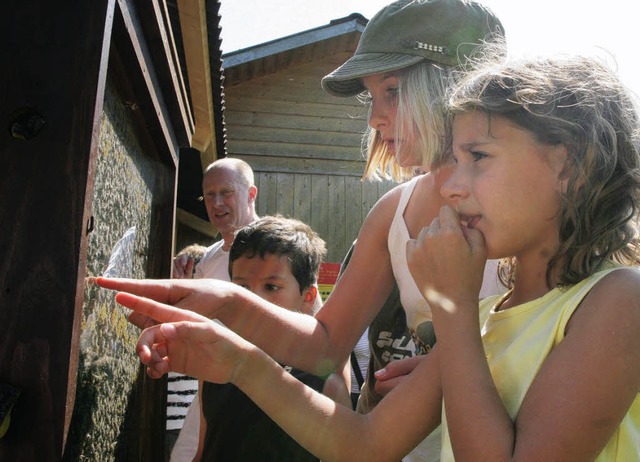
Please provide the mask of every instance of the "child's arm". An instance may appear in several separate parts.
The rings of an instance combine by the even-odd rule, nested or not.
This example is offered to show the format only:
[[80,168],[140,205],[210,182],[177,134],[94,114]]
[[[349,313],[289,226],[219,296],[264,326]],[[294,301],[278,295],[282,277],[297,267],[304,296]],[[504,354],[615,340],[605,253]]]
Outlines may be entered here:
[[616,270],[597,284],[585,298],[570,320],[564,339],[548,357],[525,397],[516,424],[516,450],[529,450],[547,440],[544,454],[553,455],[559,460],[589,460],[595,458],[611,437],[640,391],[640,281],[640,276],[637,270]]
[[[397,188],[385,195],[374,207],[363,224],[355,251],[349,266],[323,307],[313,318],[284,310],[230,283],[212,280],[137,281],[99,278],[98,282],[102,287],[129,292],[200,313],[207,317],[219,319],[228,327],[262,348],[279,362],[320,375],[332,372],[346,358],[389,294],[393,283],[393,277],[387,245],[387,239],[390,225],[401,191]],[[133,314],[129,319],[141,328],[153,324],[153,312]]]
[[[457,217],[451,209],[443,209],[438,222],[407,247],[412,273],[423,289],[433,311],[440,357],[443,392],[448,426],[456,460],[593,460],[599,454],[618,426],[640,390],[640,277],[638,270],[624,269],[615,271],[597,284],[585,298],[571,319],[564,339],[547,357],[528,390],[513,422],[498,393],[487,362],[479,330],[477,295],[484,253],[482,238],[476,230],[460,230]],[[421,277],[420,263],[434,269],[428,279]]]
[[438,335],[442,360],[451,366],[442,370],[445,405],[456,460],[478,460],[479,453],[488,460],[593,460],[600,453],[619,425],[640,390],[640,276],[625,270],[618,270],[597,285],[582,303],[571,319],[565,338],[547,357],[524,398],[515,422],[510,419],[496,391],[487,363],[479,336],[462,327],[465,317],[454,312],[440,319]]
[[306,386],[292,376],[266,354],[226,328],[189,311],[162,305],[127,294],[118,294],[118,302],[134,310],[145,304],[157,304],[157,315],[162,319],[170,318],[184,321],[150,327],[141,334],[137,350],[151,377],[160,377],[170,369],[216,383],[232,382],[252,399],[277,423],[299,443],[324,461],[342,461],[399,460],[439,424],[441,405],[440,377],[438,373],[436,348],[407,379],[383,400],[373,412],[365,416],[354,413],[349,406],[343,406]]
[[322,390],[324,395],[341,404],[348,407],[352,405],[350,396],[351,384],[351,363],[348,359],[336,372],[331,374],[326,380]]
[[[371,413],[365,415],[354,413],[350,404],[343,406],[314,391],[289,375],[275,368],[272,360],[258,349],[244,364],[249,366],[236,376],[235,384],[262,408],[268,415],[300,444],[323,461],[399,461],[439,425],[440,420],[441,400],[439,377],[437,373],[437,355],[433,356],[431,363],[415,371],[415,375],[389,394]],[[287,401],[286,407],[277,403],[281,399]],[[277,390],[275,396],[270,390]]]

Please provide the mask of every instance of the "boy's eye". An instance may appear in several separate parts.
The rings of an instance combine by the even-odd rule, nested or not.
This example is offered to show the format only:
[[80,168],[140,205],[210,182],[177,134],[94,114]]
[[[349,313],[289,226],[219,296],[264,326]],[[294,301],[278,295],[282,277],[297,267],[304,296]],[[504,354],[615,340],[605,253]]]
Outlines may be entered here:
[[281,288],[273,284],[266,284],[265,287],[266,290],[270,292],[275,292],[279,290]]

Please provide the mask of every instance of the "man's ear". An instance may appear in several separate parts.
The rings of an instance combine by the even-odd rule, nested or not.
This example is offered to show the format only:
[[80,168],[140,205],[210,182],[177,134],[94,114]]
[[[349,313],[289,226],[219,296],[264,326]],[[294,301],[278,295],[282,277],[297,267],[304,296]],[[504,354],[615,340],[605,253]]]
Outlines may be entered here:
[[251,186],[248,191],[249,203],[251,203],[255,202],[257,196],[258,190],[256,186]]
[[304,291],[303,296],[303,303],[300,311],[306,314],[314,315],[317,310],[316,308],[316,304],[318,297],[318,289],[315,285],[311,285]]

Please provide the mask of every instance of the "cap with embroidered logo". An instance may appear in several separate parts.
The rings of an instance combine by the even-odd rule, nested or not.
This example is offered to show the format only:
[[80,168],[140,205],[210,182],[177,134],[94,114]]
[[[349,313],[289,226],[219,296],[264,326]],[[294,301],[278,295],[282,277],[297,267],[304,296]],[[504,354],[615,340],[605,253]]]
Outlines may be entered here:
[[477,2],[468,0],[399,0],[388,5],[378,12],[369,22],[364,30],[354,55],[342,65],[322,79],[321,83],[324,90],[333,95],[346,97],[358,94],[365,90],[361,79],[368,75],[400,69],[417,63],[425,59],[449,66],[457,66],[473,53],[475,49],[485,41],[490,41],[504,36],[504,30],[500,21],[489,9]]

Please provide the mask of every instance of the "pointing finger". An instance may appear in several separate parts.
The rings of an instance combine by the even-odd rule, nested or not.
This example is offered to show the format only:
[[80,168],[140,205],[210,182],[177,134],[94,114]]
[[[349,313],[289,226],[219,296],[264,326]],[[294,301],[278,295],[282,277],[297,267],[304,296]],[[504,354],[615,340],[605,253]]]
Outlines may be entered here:
[[123,306],[133,310],[140,315],[145,316],[159,322],[194,321],[203,321],[208,319],[192,311],[173,307],[150,299],[141,297],[136,295],[124,292],[121,292],[116,295],[116,301]]

